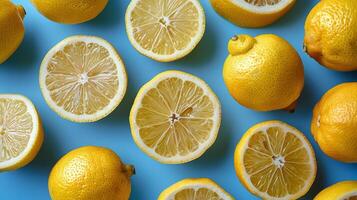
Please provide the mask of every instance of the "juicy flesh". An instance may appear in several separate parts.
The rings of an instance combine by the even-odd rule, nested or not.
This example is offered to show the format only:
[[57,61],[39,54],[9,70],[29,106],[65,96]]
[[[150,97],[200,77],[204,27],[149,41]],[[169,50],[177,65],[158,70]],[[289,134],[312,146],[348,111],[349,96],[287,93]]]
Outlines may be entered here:
[[154,88],[148,91],[141,102],[142,106],[138,111],[136,121],[139,128],[139,134],[144,143],[158,154],[165,157],[184,156],[190,154],[198,149],[200,144],[205,142],[209,138],[213,123],[214,107],[209,97],[205,95],[202,89],[192,82],[176,78],[170,78],[162,81]]
[[282,0],[244,0],[248,3],[256,6],[264,6],[271,5],[269,6],[277,4]]
[[192,39],[197,33],[199,29],[199,15],[196,7],[191,0],[140,0],[131,14],[131,22],[132,24],[134,37],[141,47],[156,54],[163,55],[171,55],[177,51],[185,49],[190,43]]
[[224,199],[220,197],[217,193],[211,190],[204,188],[200,188],[198,189],[185,189],[181,191],[176,194],[174,200],[224,200]]
[[7,161],[18,156],[26,147],[29,141],[31,133],[33,129],[33,124],[31,115],[28,113],[26,105],[22,101],[16,100],[4,99],[0,99],[0,162]]
[[290,194],[295,194],[301,190],[305,186],[307,181],[313,172],[311,168],[310,159],[307,151],[302,141],[293,134],[289,132],[284,132],[280,127],[272,127],[264,131],[255,133],[250,139],[247,150],[244,155],[244,166],[250,178],[251,183],[260,191],[274,197],[284,197]]
[[46,85],[52,100],[60,107],[66,111],[78,115],[89,114],[94,114],[107,106],[117,93],[119,85],[117,74],[117,68],[107,49],[97,44],[93,43],[78,42],[73,44],[68,45],[63,49],[55,54],[51,59],[47,67]]

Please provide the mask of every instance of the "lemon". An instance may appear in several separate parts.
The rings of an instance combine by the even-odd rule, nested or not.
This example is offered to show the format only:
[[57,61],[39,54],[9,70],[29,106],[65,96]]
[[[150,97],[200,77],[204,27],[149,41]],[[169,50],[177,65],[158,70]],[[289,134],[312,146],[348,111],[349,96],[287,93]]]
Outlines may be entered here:
[[280,18],[288,12],[292,8],[296,1],[297,0],[210,0],[211,4],[216,11],[221,15],[232,22],[239,26],[245,27],[249,27],[253,28],[262,27],[271,24]]
[[14,5],[11,1],[7,0],[0,0],[0,65],[4,62],[14,53],[21,43],[24,37],[25,31],[23,21],[23,17],[24,19],[26,13],[23,7]]
[[267,121],[256,125],[250,128],[243,136],[236,148],[234,157],[235,169],[240,180],[247,189],[252,193],[264,199],[284,200],[287,199],[297,199],[306,194],[313,183],[316,176],[316,161],[314,152],[312,146],[302,133],[293,127],[280,121]]
[[56,22],[66,24],[77,24],[85,22],[90,20],[96,17],[103,11],[107,4],[109,0],[44,0],[31,0],[31,1],[39,11],[42,14],[49,19]]
[[35,158],[41,147],[43,141],[44,135],[41,121],[35,107],[29,99],[21,95],[9,94],[0,94],[0,145],[0,171],[15,170],[24,166],[31,162]]
[[197,178],[195,179],[185,179],[178,182],[172,185],[163,191],[158,198],[158,200],[234,200],[234,198],[212,180],[207,178]]
[[170,62],[182,58],[191,52],[197,45],[203,36],[205,29],[205,14],[198,0],[164,0],[160,1],[154,0],[132,0],[129,5],[126,12],[126,28],[127,34],[132,45],[142,54],[160,62]]
[[315,200],[356,200],[357,198],[357,181],[342,181],[344,182],[340,182],[329,187],[320,192],[314,199]]
[[131,110],[130,115],[130,123],[132,135],[139,148],[154,159],[162,163],[173,164],[185,163],[193,160],[199,157],[213,144],[217,137],[221,121],[221,108],[219,100],[214,93],[204,81],[190,74],[179,71],[166,71],[156,76],[142,87],[138,93]]
[[230,40],[228,45],[229,55],[224,63],[223,78],[230,93],[235,99],[238,102],[244,106],[259,111],[267,111],[283,109],[294,110],[296,102],[300,95],[304,85],[304,70],[302,62],[295,49],[285,40],[275,35],[265,34],[254,38],[248,35],[241,35],[235,36]]
[[357,136],[356,132],[357,128],[357,82],[350,83],[341,84],[329,90],[321,99],[314,108],[312,121],[311,124],[311,131],[315,139],[324,153],[337,160],[345,162],[357,162]]
[[133,166],[123,164],[119,157],[112,151],[102,147],[86,146],[71,151],[62,157],[53,168],[49,177],[48,184],[50,195],[52,200],[128,200],[131,192],[131,183],[130,178],[134,172]]
[[62,117],[75,122],[93,122],[101,119],[109,114],[119,105],[125,94],[127,86],[127,77],[124,65],[119,55],[112,45],[103,39],[97,37],[87,36],[72,36],[62,41],[53,47],[47,54],[43,60],[40,71],[40,84],[43,96],[50,107]]
[[315,59],[321,64],[331,69],[341,71],[348,71],[357,70],[357,12],[357,5],[355,0],[325,0],[319,2],[312,10],[308,16],[305,23],[305,37],[304,42],[305,50],[309,55]]

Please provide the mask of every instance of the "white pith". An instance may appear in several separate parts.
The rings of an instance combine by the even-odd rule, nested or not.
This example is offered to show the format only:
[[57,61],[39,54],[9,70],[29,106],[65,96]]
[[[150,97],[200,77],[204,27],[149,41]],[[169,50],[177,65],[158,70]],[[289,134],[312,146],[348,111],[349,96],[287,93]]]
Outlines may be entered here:
[[276,4],[275,5],[257,6],[249,3],[244,0],[227,0],[230,1],[234,4],[239,7],[242,7],[243,9],[251,11],[251,12],[265,14],[278,12],[291,4],[294,0],[282,0]]
[[201,184],[197,183],[195,184],[191,184],[183,186],[178,188],[165,199],[166,200],[175,200],[175,195],[180,192],[187,189],[192,189],[196,191],[200,189],[207,189],[212,191],[219,195],[219,197],[223,199],[224,200],[234,200],[229,196],[227,195],[225,191],[224,191],[220,188],[214,185],[208,184]]

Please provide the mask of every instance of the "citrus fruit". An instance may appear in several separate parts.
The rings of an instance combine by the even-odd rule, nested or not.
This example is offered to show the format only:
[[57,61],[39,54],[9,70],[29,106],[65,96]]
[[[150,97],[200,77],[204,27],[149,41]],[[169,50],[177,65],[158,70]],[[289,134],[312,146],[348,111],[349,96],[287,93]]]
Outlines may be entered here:
[[109,0],[45,0],[47,1],[41,0],[30,0],[35,6],[39,12],[49,19],[56,22],[66,24],[77,24],[85,22],[90,20],[96,17],[103,11],[107,4]]
[[191,52],[197,45],[203,36],[205,29],[205,14],[198,0],[164,0],[160,1],[152,0],[132,0],[129,5],[126,12],[126,28],[127,34],[132,45],[142,54],[155,60],[162,62],[170,62],[182,58]]
[[340,182],[329,187],[320,192],[314,199],[315,200],[356,200],[357,198],[357,181],[342,181],[344,182]]
[[71,151],[62,157],[53,168],[50,174],[48,182],[49,192],[52,200],[124,200],[128,200],[131,192],[131,183],[130,178],[134,172],[133,166],[125,165],[117,155],[112,150],[102,147],[86,146]]
[[26,13],[23,7],[14,5],[11,1],[7,0],[0,0],[0,65],[4,62],[14,53],[21,43],[24,37],[25,31],[23,21],[23,17],[24,19]]
[[316,105],[313,112],[313,116],[311,124],[311,131],[315,139],[324,153],[337,160],[345,162],[357,162],[357,136],[356,132],[357,128],[357,82],[350,83],[341,84],[329,90]]
[[40,74],[40,84],[43,96],[50,107],[62,117],[75,122],[91,122],[99,120],[103,118],[109,114],[119,105],[125,94],[127,86],[127,77],[124,65],[120,57],[114,47],[106,41],[98,37],[86,36],[72,36],[62,41],[53,47],[46,55],[41,65]]
[[26,165],[32,161],[40,150],[44,136],[42,125],[36,109],[30,100],[23,96],[12,94],[1,94],[0,97],[0,165],[0,171],[16,170]]
[[158,198],[158,200],[234,200],[234,198],[212,180],[207,178],[198,178],[196,179],[185,179],[178,182],[172,185],[163,191]]
[[297,199],[306,194],[313,183],[316,175],[316,160],[312,146],[302,133],[293,127],[280,121],[267,121],[256,125],[250,128],[243,136],[236,148],[234,157],[235,169],[240,180],[249,191],[263,199],[285,200],[286,199]]
[[324,0],[319,2],[312,10],[306,19],[305,28],[305,37],[304,42],[305,50],[309,55],[315,59],[321,64],[331,69],[341,71],[348,71],[357,70],[357,12],[357,5],[355,0]]
[[239,26],[246,27],[253,27],[251,28],[262,27],[271,24],[280,18],[288,12],[292,8],[296,1],[297,0],[210,0],[211,4],[216,11],[221,15],[232,22]]
[[296,50],[285,40],[275,35],[269,34],[265,34],[254,38],[248,35],[242,35],[234,36],[229,42],[228,46],[229,54],[224,64],[223,73],[223,77],[226,85],[230,93],[235,99],[239,103],[244,106],[259,111],[267,111],[283,109],[294,110],[297,101],[302,91],[304,84],[304,70],[302,62]]
[[191,161],[199,157],[213,144],[217,137],[221,121],[221,109],[219,100],[206,83],[202,80],[192,75],[179,71],[166,71],[156,76],[142,87],[138,93],[131,110],[130,117],[130,123],[132,135],[139,148],[154,159],[160,162],[170,164],[177,164]]

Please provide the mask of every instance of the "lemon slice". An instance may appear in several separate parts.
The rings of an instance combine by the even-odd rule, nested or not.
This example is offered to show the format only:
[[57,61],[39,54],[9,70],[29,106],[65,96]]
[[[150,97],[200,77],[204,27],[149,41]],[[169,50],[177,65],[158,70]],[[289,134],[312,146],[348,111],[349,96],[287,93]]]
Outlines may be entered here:
[[287,124],[279,121],[269,121],[255,125],[246,132],[237,146],[235,153],[235,166],[238,177],[247,189],[254,194],[264,199],[284,200],[287,199],[297,199],[307,193],[311,186],[316,176],[316,161],[314,153],[310,143],[301,132]]
[[211,3],[214,9],[221,15],[239,26],[248,27],[260,27],[268,25],[274,22],[280,18],[288,12],[292,8],[296,1],[297,0],[210,0]]
[[37,154],[42,144],[44,135],[43,132],[42,125],[37,112],[34,106],[30,100],[20,95],[8,94],[2,94],[0,97],[0,171],[14,170],[24,166],[33,160]]
[[163,191],[159,196],[158,200],[234,200],[234,198],[212,180],[207,178],[201,178],[197,179],[185,179],[174,184]]
[[213,144],[217,137],[221,120],[221,109],[219,101],[217,97],[205,82],[195,76],[179,71],[168,71],[159,74],[140,89],[132,107],[130,115],[130,123],[133,137],[137,145],[146,153],[153,158],[162,163],[173,164],[183,163],[191,161],[199,157]]
[[127,77],[124,65],[120,57],[114,47],[106,41],[98,37],[84,36],[72,36],[59,43],[50,50],[45,57],[41,65],[40,74],[40,84],[43,96],[50,107],[62,117],[75,122],[93,122],[101,119],[109,114],[119,105],[125,94],[127,86]]
[[170,62],[182,58],[188,54],[194,49],[201,39],[205,31],[205,14],[198,0],[132,0],[127,9],[126,14],[126,28],[129,39],[133,46],[142,54],[158,61],[165,62]]

